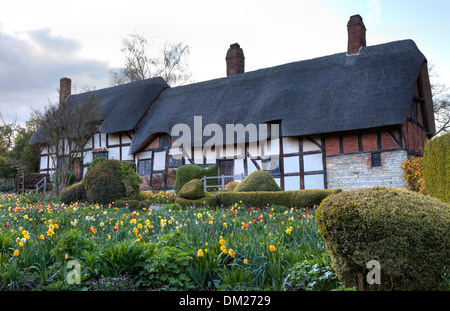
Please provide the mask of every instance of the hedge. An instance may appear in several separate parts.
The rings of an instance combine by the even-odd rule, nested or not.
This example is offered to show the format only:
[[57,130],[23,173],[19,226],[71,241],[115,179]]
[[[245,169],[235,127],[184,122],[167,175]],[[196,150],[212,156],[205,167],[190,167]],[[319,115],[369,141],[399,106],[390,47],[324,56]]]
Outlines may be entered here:
[[450,203],[450,133],[441,136],[436,137],[425,144],[425,148],[423,160],[423,172],[425,181],[426,193],[441,200]]
[[188,182],[179,190],[178,195],[180,197],[186,199],[195,200],[204,197],[204,185],[202,181],[198,179],[193,179]]
[[86,195],[84,184],[81,182],[74,184],[67,187],[62,190],[60,194],[60,201],[67,204],[79,202],[84,202],[87,200]]
[[[332,260],[332,266],[345,287],[356,287],[360,290],[435,290],[440,288],[443,274],[449,271],[450,255],[450,205],[432,197],[404,189],[376,187],[345,191],[324,199],[315,213],[319,229]],[[368,268],[367,264],[373,260],[379,261],[381,280],[380,284],[368,284],[366,277],[373,266]]]
[[238,184],[232,191],[240,192],[263,191],[280,191],[282,190],[278,185],[274,179],[269,172],[260,170],[258,170],[251,173]]
[[[194,164],[190,164],[181,166],[176,169],[176,178],[174,188],[175,191],[178,195],[178,191],[182,188],[184,184],[193,179],[200,179],[204,177],[204,176],[211,177],[217,176],[217,166],[213,165],[207,168],[204,168]],[[213,179],[209,179],[211,180],[207,180],[207,185],[214,185],[218,182]],[[213,191],[218,190],[213,188],[207,188],[208,191]]]
[[175,200],[175,204],[179,204],[183,207],[190,207],[188,206],[197,207],[204,207],[204,206],[208,207],[213,208],[217,206],[217,198],[215,194],[208,192],[204,192],[205,196],[199,199],[193,200],[187,199],[177,196]]
[[342,191],[341,189],[310,189],[306,190],[278,191],[233,192],[224,191],[216,194],[218,206],[230,206],[241,202],[245,205],[251,207],[257,207],[261,208],[270,205],[280,205],[290,207],[304,208],[308,207],[312,208],[314,205],[319,206],[319,205],[323,199],[330,195],[338,193]]

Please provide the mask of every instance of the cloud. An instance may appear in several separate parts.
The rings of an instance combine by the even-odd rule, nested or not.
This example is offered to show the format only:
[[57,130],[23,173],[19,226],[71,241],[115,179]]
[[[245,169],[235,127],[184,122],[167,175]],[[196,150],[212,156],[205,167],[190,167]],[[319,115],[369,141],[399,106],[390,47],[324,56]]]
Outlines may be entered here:
[[54,36],[49,28],[11,34],[4,32],[0,24],[0,111],[6,121],[14,121],[23,122],[29,119],[30,108],[41,109],[49,102],[57,99],[56,90],[59,86],[59,79],[63,77],[70,77],[74,85],[79,84],[95,86],[107,83],[109,70],[108,62],[99,60],[84,58],[81,54],[82,46],[78,41],[60,36]]

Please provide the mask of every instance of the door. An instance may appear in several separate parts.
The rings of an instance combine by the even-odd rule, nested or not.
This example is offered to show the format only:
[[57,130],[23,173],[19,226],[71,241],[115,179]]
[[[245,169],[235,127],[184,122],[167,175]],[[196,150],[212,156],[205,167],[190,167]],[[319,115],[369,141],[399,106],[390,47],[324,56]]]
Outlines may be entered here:
[[[219,176],[223,176],[221,175],[228,176],[233,176],[234,174],[234,160],[219,160]],[[222,186],[222,190],[229,182],[233,181],[233,178],[231,177],[226,177],[228,178],[224,178],[224,183]],[[219,178],[219,184],[223,181],[221,180],[223,179]]]

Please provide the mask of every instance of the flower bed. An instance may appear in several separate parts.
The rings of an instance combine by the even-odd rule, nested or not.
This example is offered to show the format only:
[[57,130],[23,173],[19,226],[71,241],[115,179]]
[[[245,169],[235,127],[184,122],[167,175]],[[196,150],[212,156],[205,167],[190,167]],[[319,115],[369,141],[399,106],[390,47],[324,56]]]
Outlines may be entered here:
[[[314,259],[323,259],[329,265],[323,242],[317,231],[314,208],[296,209],[279,206],[268,206],[264,208],[249,208],[241,204],[213,210],[202,208],[183,208],[175,204],[169,204],[157,209],[148,208],[132,211],[128,208],[119,208],[111,204],[107,206],[79,204],[63,205],[56,199],[42,197],[37,203],[23,195],[8,194],[0,196],[0,232],[1,272],[0,286],[3,290],[28,289],[77,290],[98,288],[99,280],[126,278],[130,284],[127,289],[166,289],[179,290],[192,289],[233,290],[240,289],[263,290],[284,290],[293,286],[287,286],[289,269],[299,262]],[[80,266],[79,283],[70,278],[72,270],[66,264],[75,259]],[[164,193],[164,198],[157,198],[153,195],[146,195],[159,202],[172,196]]]

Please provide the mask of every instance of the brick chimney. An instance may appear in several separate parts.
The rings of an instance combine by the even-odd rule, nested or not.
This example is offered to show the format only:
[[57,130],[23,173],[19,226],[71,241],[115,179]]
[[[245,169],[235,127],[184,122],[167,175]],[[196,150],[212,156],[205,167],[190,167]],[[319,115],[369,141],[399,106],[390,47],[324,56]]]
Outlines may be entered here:
[[236,74],[244,73],[245,58],[244,55],[242,47],[241,49],[238,43],[235,43],[230,45],[230,47],[227,52],[226,57],[227,76],[233,75]]
[[59,91],[60,95],[60,103],[63,103],[71,94],[71,79],[67,78],[61,78],[60,81],[60,87]]
[[354,15],[350,17],[347,25],[348,33],[348,46],[347,53],[348,55],[355,54],[359,53],[360,48],[366,46],[366,29],[361,16],[359,15]]

